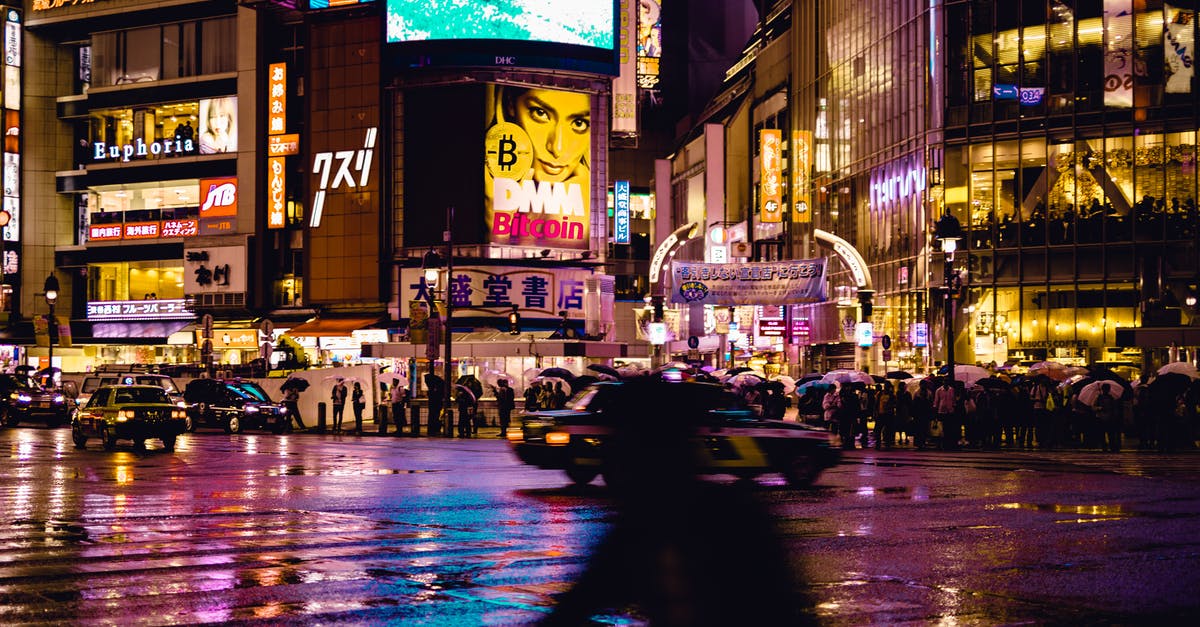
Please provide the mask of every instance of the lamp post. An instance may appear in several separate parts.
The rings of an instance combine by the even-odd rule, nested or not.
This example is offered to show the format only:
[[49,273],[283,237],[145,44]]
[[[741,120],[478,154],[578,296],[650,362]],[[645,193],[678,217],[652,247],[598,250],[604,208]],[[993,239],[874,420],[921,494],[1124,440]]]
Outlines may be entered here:
[[53,368],[53,349],[57,339],[57,325],[55,317],[55,307],[59,294],[59,281],[52,272],[46,279],[44,283],[44,296],[49,308],[48,319],[48,359],[49,363],[48,368]]
[[962,239],[962,232],[960,222],[952,215],[946,212],[935,224],[935,239],[939,240],[941,249],[944,254],[944,285],[945,335],[947,347],[947,359],[949,382],[952,388],[955,382],[954,331],[954,295],[957,290],[955,281],[957,277],[953,269],[954,254],[957,248],[957,242]]
[[445,418],[443,425],[446,437],[454,437],[454,415],[451,404],[452,368],[452,319],[453,249],[452,226],[454,206],[447,206],[445,216],[445,229],[443,233],[443,239],[445,243],[445,258],[446,274],[445,297],[446,318],[443,325],[443,329],[445,345],[444,366],[444,387],[443,410]]

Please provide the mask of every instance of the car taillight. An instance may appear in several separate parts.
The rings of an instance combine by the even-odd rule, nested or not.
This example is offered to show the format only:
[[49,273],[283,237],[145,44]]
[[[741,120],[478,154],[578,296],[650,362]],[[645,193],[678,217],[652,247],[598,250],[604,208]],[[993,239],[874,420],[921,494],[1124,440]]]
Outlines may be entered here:
[[521,442],[524,440],[523,433],[523,429],[515,427],[510,427],[507,431],[505,435],[507,440],[511,442]]
[[176,410],[172,410],[171,415],[173,419],[186,419],[186,411],[178,409]]
[[117,421],[122,422],[135,418],[135,412],[131,410],[122,410],[118,412]]
[[564,445],[569,443],[570,439],[570,434],[565,432],[552,431],[545,434],[545,440],[548,445]]

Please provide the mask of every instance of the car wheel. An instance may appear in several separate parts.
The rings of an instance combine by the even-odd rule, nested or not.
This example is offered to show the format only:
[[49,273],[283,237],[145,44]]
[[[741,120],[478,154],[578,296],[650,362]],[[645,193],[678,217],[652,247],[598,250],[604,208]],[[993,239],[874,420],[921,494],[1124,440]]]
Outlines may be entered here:
[[566,473],[569,479],[575,484],[580,486],[589,484],[598,474],[597,470],[581,468],[571,468],[566,470]]
[[810,486],[820,472],[811,456],[799,454],[789,458],[781,469],[781,473],[789,485],[794,488],[805,488]]
[[239,415],[232,415],[227,422],[225,429],[227,433],[234,434],[240,433],[242,430],[242,426]]
[[87,437],[80,429],[73,427],[72,430],[72,439],[74,444],[77,449],[83,449],[86,447]]
[[111,450],[115,449],[117,442],[117,438],[106,425],[100,429],[100,436],[102,440],[104,449],[107,450]]
[[190,413],[185,415],[185,424],[184,428],[186,432],[195,432],[196,426]]
[[173,435],[169,436],[164,436],[161,438],[164,448],[165,452],[174,452],[176,443],[176,436]]

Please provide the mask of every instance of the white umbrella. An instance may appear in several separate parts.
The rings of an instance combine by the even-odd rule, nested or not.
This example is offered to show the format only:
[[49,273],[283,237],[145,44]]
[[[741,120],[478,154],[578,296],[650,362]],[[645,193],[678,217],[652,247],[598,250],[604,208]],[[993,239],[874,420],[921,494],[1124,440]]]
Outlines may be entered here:
[[1078,393],[1078,401],[1084,405],[1091,406],[1096,400],[1103,392],[1107,385],[1108,395],[1115,399],[1119,399],[1123,393],[1123,389],[1121,385],[1112,381],[1098,380],[1083,386]]
[[874,379],[869,374],[860,371],[844,369],[838,369],[829,372],[824,375],[821,380],[824,383],[844,384],[845,383],[862,383],[871,385],[875,383]]
[[972,365],[956,365],[954,369],[954,377],[956,381],[962,381],[964,385],[968,387],[972,385],[980,379],[989,377],[992,374],[984,368]]
[[498,382],[502,379],[507,381],[510,387],[515,386],[515,379],[513,376],[501,371],[490,370],[483,373],[482,380],[484,384],[494,388],[498,387]]
[[384,376],[383,379],[385,383],[389,383],[393,385],[398,385],[407,387],[410,383],[407,377],[396,375],[397,376],[388,377]]
[[1200,374],[1195,365],[1187,362],[1174,362],[1163,365],[1156,373],[1160,375],[1170,373],[1184,374],[1192,379],[1200,379]]
[[792,394],[796,389],[796,382],[794,378],[790,376],[781,374],[769,377],[769,380],[774,381],[778,381],[784,385],[784,394]]
[[523,373],[523,377],[526,381],[530,381],[536,378],[540,373],[544,369],[540,368],[532,368],[526,369]]

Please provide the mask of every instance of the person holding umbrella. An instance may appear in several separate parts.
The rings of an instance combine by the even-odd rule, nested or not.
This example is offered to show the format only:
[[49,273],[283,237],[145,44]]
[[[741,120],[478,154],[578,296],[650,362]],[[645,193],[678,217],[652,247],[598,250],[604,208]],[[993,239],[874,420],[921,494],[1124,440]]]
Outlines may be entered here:
[[281,388],[284,392],[283,400],[283,404],[292,420],[295,421],[297,431],[306,431],[307,427],[303,422],[299,404],[300,393],[309,386],[308,381],[300,378],[289,378]]
[[397,431],[397,435],[401,434],[406,424],[405,410],[408,400],[408,391],[405,385],[403,385],[400,378],[394,378],[390,392],[390,401],[393,420]]

